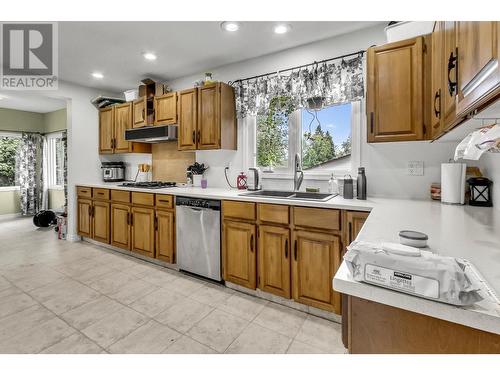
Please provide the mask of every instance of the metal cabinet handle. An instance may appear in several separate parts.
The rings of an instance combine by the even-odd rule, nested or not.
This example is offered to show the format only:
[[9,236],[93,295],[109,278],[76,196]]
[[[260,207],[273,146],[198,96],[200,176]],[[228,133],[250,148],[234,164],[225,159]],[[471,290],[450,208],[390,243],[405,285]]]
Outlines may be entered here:
[[155,216],[154,221],[154,227],[155,231],[158,231],[158,218],[159,217]]
[[192,143],[195,144],[196,140],[196,132],[197,131],[193,130],[192,135]]
[[[458,73],[458,49],[456,49],[456,54],[452,53],[451,51],[448,62],[448,69],[447,73],[448,85],[448,89],[450,96],[453,96],[457,87]],[[455,69],[455,81],[453,82],[450,78],[450,74],[452,69]]]
[[285,241],[285,259],[289,258],[288,257],[288,237]]
[[133,226],[133,213],[130,213],[130,225]]
[[90,205],[88,208],[88,214],[91,218],[92,214],[92,208]]
[[370,112],[370,132],[373,133],[374,131],[374,112]]
[[294,245],[294,258],[296,262],[297,260],[297,240],[295,240]]
[[349,222],[349,226],[348,224],[349,230],[349,234],[348,238],[349,244],[353,241],[352,234],[352,222]]
[[[438,89],[435,93],[434,99],[434,103],[433,108],[434,106],[434,111],[435,117],[440,118],[441,118],[441,89]],[[436,104],[437,100],[439,104],[439,108],[440,109],[436,108]],[[439,98],[439,102],[438,100]]]
[[200,143],[201,137],[200,130],[198,130],[197,135],[197,142]]
[[254,236],[252,233],[250,240],[250,248],[251,252],[254,252]]
[[127,213],[127,225],[130,225],[130,213]]

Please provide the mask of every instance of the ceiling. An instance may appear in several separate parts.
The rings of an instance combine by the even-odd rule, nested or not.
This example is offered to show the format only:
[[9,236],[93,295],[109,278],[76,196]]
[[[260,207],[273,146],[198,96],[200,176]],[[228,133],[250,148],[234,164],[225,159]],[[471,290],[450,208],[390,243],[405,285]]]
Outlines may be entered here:
[[[233,33],[222,31],[219,22],[59,22],[59,78],[65,81],[115,92],[119,92],[136,87],[142,78],[149,77],[164,81],[170,80],[224,65],[268,54],[379,24],[381,22],[288,22],[292,27],[291,31],[282,35],[274,34],[273,27],[277,22],[242,22],[240,30]],[[156,61],[146,61],[141,54],[145,52],[154,52],[158,57]],[[95,71],[101,72],[105,77],[101,80],[93,79],[90,74]]]
[[66,108],[66,101],[47,97],[35,94],[28,94],[24,92],[7,91],[2,91],[0,94],[0,108],[5,108],[25,111],[43,113],[51,112],[59,109]]

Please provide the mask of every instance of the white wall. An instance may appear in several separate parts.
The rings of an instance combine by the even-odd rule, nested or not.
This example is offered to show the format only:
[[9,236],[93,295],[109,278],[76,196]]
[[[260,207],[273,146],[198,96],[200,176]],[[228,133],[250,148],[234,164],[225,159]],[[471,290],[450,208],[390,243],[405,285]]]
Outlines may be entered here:
[[493,181],[492,191],[493,203],[495,209],[500,210],[500,154],[488,153],[484,153],[479,162],[479,166],[484,176],[488,178]]
[[[365,118],[363,114],[361,126],[361,165],[365,166],[368,183],[368,194],[374,196],[421,198],[428,198],[431,182],[440,182],[440,163],[445,162],[452,157],[456,142],[448,143],[410,142],[386,144],[367,144]],[[386,42],[382,24],[374,27],[294,48],[278,53],[209,70],[213,72],[214,79],[226,82],[259,74],[308,63],[356,51]],[[207,163],[210,167],[207,176],[209,185],[222,187],[227,186],[223,174],[224,167],[231,162],[231,183],[235,184],[236,177],[244,165],[243,145],[247,142],[243,126],[239,123],[238,134],[238,151],[197,151],[197,161]],[[193,86],[194,81],[203,77],[203,72],[198,74],[174,80],[169,84],[175,89],[184,89]],[[424,176],[406,176],[407,161],[418,160],[424,162]],[[263,187],[289,189],[293,186],[290,180],[264,180]],[[324,190],[327,189],[327,178],[320,180],[305,180],[302,188],[309,186],[317,186]]]

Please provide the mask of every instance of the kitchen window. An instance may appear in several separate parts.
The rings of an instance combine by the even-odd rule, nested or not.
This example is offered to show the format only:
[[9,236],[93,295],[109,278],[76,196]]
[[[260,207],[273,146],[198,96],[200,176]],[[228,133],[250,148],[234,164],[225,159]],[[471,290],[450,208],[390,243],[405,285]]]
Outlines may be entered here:
[[357,167],[359,162],[359,128],[361,119],[360,102],[347,103],[325,107],[317,110],[301,109],[287,113],[286,106],[278,106],[276,110],[271,109],[267,115],[260,115],[255,118],[255,146],[253,154],[253,164],[258,166],[265,172],[263,177],[289,177],[293,172],[293,160],[296,153],[301,155],[304,173],[310,176],[322,175],[327,176],[333,173],[338,176],[353,172]]
[[48,183],[49,189],[62,189],[64,182],[64,149],[61,131],[56,133],[52,133],[47,135],[48,159],[48,174],[47,172],[48,179]]
[[10,133],[0,132],[0,190],[18,190],[16,172],[16,162],[21,142],[20,134],[14,133]]

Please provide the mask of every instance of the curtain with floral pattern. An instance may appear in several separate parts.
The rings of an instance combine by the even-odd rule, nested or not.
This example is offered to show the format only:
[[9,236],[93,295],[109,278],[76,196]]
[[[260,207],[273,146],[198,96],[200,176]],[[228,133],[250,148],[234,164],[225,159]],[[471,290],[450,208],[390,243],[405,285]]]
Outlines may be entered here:
[[64,207],[67,208],[68,198],[67,176],[67,132],[65,129],[62,133],[63,157],[63,180],[64,196],[65,202]]
[[21,143],[18,155],[17,168],[18,183],[20,187],[20,197],[21,211],[23,215],[31,215],[37,213],[42,206],[43,192],[43,135],[36,133],[22,133]]
[[285,96],[290,98],[294,109],[315,107],[315,108],[361,100],[364,96],[363,59],[362,54],[347,60],[343,59],[321,64],[316,64],[293,71],[288,75],[274,74],[250,80],[236,81],[233,85],[235,89],[237,118],[244,118],[248,116],[265,115],[273,98],[279,96]]

